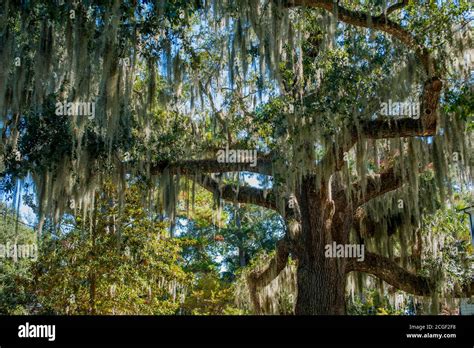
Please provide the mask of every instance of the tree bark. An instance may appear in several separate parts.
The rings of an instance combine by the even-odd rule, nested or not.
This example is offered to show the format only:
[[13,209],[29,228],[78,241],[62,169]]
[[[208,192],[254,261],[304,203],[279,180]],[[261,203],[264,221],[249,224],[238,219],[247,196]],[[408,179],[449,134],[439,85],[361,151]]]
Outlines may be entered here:
[[319,260],[311,264],[304,263],[298,265],[297,274],[297,285],[298,293],[295,314],[300,315],[345,315],[345,273],[341,272],[335,260]]
[[335,204],[324,188],[328,185],[323,185],[318,189],[315,177],[308,175],[302,182],[299,198],[301,210],[301,233],[296,237],[300,240],[295,240],[295,255],[298,261],[297,276],[297,289],[298,293],[295,311],[296,315],[318,315],[345,314],[345,259],[325,258],[325,246],[332,243],[335,239],[338,243],[345,243],[344,233],[336,233],[343,228],[343,221],[335,212]]

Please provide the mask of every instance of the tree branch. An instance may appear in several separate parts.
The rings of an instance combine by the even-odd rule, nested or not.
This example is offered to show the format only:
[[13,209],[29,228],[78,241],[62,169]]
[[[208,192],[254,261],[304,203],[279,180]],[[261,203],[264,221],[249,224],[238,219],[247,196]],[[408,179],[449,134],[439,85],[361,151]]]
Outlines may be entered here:
[[[382,222],[374,220],[372,217],[367,214],[366,210],[362,207],[358,207],[355,211],[353,215],[353,226],[358,235],[362,237],[372,237],[375,235],[375,231],[379,230],[382,226],[381,227]],[[405,224],[405,222],[403,218],[403,214],[399,212],[390,216],[386,219],[387,227],[387,231],[389,236],[395,233],[397,229]]]
[[[425,136],[430,136],[435,135],[437,122],[437,112],[442,86],[442,81],[437,77],[432,77],[425,82],[421,99],[420,113],[419,118],[404,118],[396,120],[392,119],[383,119],[371,120],[364,122],[361,126],[363,134],[366,138],[375,139],[402,137]],[[353,133],[357,131],[354,126]]]
[[[397,38],[409,48],[414,50],[429,77],[434,74],[434,67],[433,60],[427,49],[420,44],[414,36],[398,24],[389,19],[387,15],[382,14],[377,16],[372,16],[360,11],[353,11],[339,5],[332,0],[287,0],[287,7],[298,6],[304,6],[323,9],[335,15],[337,19],[349,24],[361,27],[380,30],[389,34]],[[394,5],[392,12],[402,5]]]
[[272,175],[272,163],[270,155],[258,154],[256,164],[255,166],[251,166],[251,163],[220,163],[215,159],[186,160],[178,162],[162,161],[153,166],[152,173],[160,173],[167,169],[168,169],[170,173],[177,174],[209,173],[239,172],[244,171],[267,175]]
[[368,273],[373,275],[398,289],[405,291],[405,292],[419,296],[429,296],[436,287],[434,281],[428,278],[417,275],[410,272],[401,267],[393,261],[386,257],[374,253],[366,252],[364,261],[360,262],[352,259],[348,260],[346,267],[346,273],[353,271]]
[[277,210],[277,208],[272,190],[266,190],[248,186],[239,186],[228,184],[223,185],[211,177],[203,174],[197,174],[195,175],[187,175],[190,179],[195,181],[204,188],[218,196],[218,197],[228,201],[235,202],[253,204],[270,209]]
[[333,167],[335,171],[341,170],[344,164],[344,154],[349,151],[357,142],[359,138],[374,139],[379,139],[405,137],[413,137],[417,136],[422,137],[432,136],[436,134],[437,120],[437,112],[442,86],[440,78],[434,77],[425,82],[421,102],[419,118],[381,119],[363,121],[359,126],[353,125],[350,130],[348,136],[341,135],[339,141],[334,143],[331,148],[323,158],[320,163],[321,168],[328,166]]
[[250,295],[256,314],[262,314],[262,309],[259,302],[257,293],[258,289],[266,286],[279,275],[282,270],[286,267],[290,251],[289,244],[284,237],[283,239],[277,242],[276,253],[269,263],[264,269],[251,272],[247,277],[247,283],[249,287]]
[[[378,174],[373,175],[366,177],[366,191],[362,193],[361,189],[362,185],[361,181],[355,182],[352,187],[352,191],[356,196],[352,198],[354,202],[354,208],[357,208],[371,200],[384,194],[397,189],[407,182],[401,172],[394,170],[396,169],[392,166]],[[420,173],[427,169],[432,167],[433,163],[429,163],[419,170]]]
[[[366,273],[373,275],[398,289],[417,296],[430,296],[436,289],[436,284],[432,279],[414,274],[401,267],[395,262],[386,257],[374,253],[366,252],[364,261],[360,262],[353,259],[349,259],[346,265],[346,273],[354,271]],[[458,297],[469,297],[474,295],[474,281],[458,289],[453,291],[453,296]]]
[[395,11],[399,10],[408,5],[409,0],[402,0],[402,1],[395,4],[389,7],[385,12],[385,16],[388,16]]
[[403,178],[401,174],[395,171],[394,167],[391,167],[386,170],[380,173],[366,178],[366,191],[361,193],[361,187],[362,185],[360,181],[353,184],[353,191],[360,196],[356,197],[354,207],[358,207],[371,200],[377,197],[386,193],[397,189],[402,186],[403,182]]

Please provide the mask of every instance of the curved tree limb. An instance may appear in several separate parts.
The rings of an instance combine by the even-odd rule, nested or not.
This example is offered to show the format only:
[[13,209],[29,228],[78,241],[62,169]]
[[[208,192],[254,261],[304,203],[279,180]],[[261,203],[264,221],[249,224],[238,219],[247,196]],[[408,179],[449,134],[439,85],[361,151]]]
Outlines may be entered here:
[[[346,273],[354,271],[366,273],[373,275],[398,289],[417,296],[430,296],[436,288],[435,282],[429,278],[414,274],[401,267],[394,261],[388,258],[374,253],[366,252],[364,261],[360,262],[353,259],[348,260],[346,267]],[[474,281],[459,290],[455,290],[453,294],[456,297],[469,297],[474,295]]]
[[334,199],[337,207],[347,206],[348,200],[351,200],[353,209],[355,209],[354,217],[358,211],[357,208],[373,199],[391,191],[393,191],[401,187],[404,183],[402,174],[394,170],[396,169],[392,166],[378,174],[366,176],[365,181],[366,187],[365,191],[362,190],[363,184],[362,180],[357,181],[352,184],[351,190],[352,198],[346,196],[346,188],[343,188],[334,193]]
[[323,9],[331,13],[336,16],[338,20],[345,22],[345,23],[361,27],[380,30],[393,36],[399,40],[409,48],[413,50],[419,59],[429,77],[434,74],[434,62],[429,52],[413,35],[398,24],[388,18],[388,14],[404,6],[404,1],[399,5],[394,5],[386,11],[390,11],[387,15],[383,14],[376,16],[369,15],[363,12],[350,10],[336,3],[332,0],[287,0],[287,7],[298,6],[305,6]]
[[[378,230],[381,226],[381,222],[374,219],[368,215],[366,211],[363,207],[358,207],[355,211],[353,215],[353,227],[358,235],[361,237],[370,237],[374,236],[376,230]],[[404,215],[401,212],[390,215],[386,220],[387,222],[387,231],[389,236],[395,233],[397,229],[402,226],[407,222],[403,218]]]
[[[378,139],[400,137],[429,136],[435,135],[437,122],[437,112],[442,86],[442,81],[437,77],[432,77],[425,82],[421,99],[420,113],[419,118],[404,118],[396,120],[386,119],[380,119],[367,121],[361,125],[363,135],[367,138],[374,139]],[[353,133],[357,130],[354,128]]]
[[[398,171],[392,166],[381,172],[375,175],[368,176],[366,179],[366,192],[361,192],[362,183],[359,181],[354,183],[352,187],[352,192],[357,195],[354,199],[354,208],[357,208],[375,198],[387,193],[395,190],[407,183],[401,172]],[[432,167],[433,163],[429,163],[421,169],[420,173],[427,169]]]
[[218,181],[207,175],[199,174],[193,175],[188,175],[189,179],[196,181],[199,185],[218,196],[218,197],[228,201],[235,202],[253,204],[270,209],[277,210],[275,199],[272,190],[266,190],[248,186],[239,186],[228,184],[220,184]]
[[380,139],[404,137],[413,137],[417,136],[422,137],[432,136],[436,134],[437,120],[437,112],[442,86],[442,82],[439,78],[435,77],[425,82],[423,92],[421,97],[420,118],[383,119],[367,120],[358,126],[354,125],[350,130],[348,136],[341,135],[340,140],[334,144],[321,161],[319,165],[324,168],[326,166],[333,166],[335,171],[341,170],[344,164],[344,154],[351,150],[360,138],[373,139]]
[[287,264],[290,251],[289,244],[287,240],[284,238],[277,242],[276,250],[276,254],[264,269],[252,272],[247,277],[247,282],[249,289],[251,299],[253,303],[255,314],[262,314],[262,309],[258,297],[258,289],[264,287],[277,277]]
[[262,314],[262,310],[258,296],[258,290],[266,286],[279,275],[282,270],[286,267],[291,249],[292,241],[298,238],[301,227],[301,214],[298,202],[294,195],[290,195],[285,208],[284,218],[286,222],[287,228],[285,236],[276,244],[276,251],[275,255],[265,267],[264,269],[252,272],[247,277],[247,283],[249,290],[251,300],[256,314]]
[[374,253],[366,252],[364,261],[360,262],[352,259],[347,262],[346,269],[346,273],[353,271],[368,273],[373,275],[398,289],[402,290],[408,293],[420,296],[429,296],[435,288],[435,284],[431,279],[414,274],[401,267],[395,262],[386,257]]
[[403,185],[403,178],[401,174],[397,172],[394,167],[389,167],[389,168],[376,175],[367,177],[366,180],[366,192],[361,192],[361,182],[357,182],[353,184],[353,192],[357,192],[360,196],[356,198],[354,207],[358,207],[377,197],[382,195],[386,193],[397,189]]
[[236,172],[244,171],[267,175],[272,175],[272,164],[271,155],[261,154],[257,154],[257,158],[256,165],[252,167],[251,163],[220,163],[215,159],[186,160],[177,162],[166,161],[162,161],[153,166],[151,170],[155,174],[163,172],[167,168],[171,174],[192,174],[197,172],[204,173],[213,173]]
[[387,9],[385,13],[385,16],[387,16],[396,11],[401,9],[406,6],[407,6],[409,1],[407,0],[403,0],[400,2],[396,3],[388,8]]

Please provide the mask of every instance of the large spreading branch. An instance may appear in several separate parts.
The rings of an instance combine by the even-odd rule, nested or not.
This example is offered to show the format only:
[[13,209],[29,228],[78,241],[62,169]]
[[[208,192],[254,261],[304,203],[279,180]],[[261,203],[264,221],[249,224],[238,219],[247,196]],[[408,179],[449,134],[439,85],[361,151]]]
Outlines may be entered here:
[[[351,192],[354,194],[353,201],[353,209],[357,208],[373,199],[392,191],[396,190],[408,182],[401,171],[396,169],[394,165],[377,174],[368,176],[365,179],[365,191],[361,191],[363,185],[362,180],[353,183]],[[432,168],[433,164],[429,162],[428,164],[420,168],[420,172],[427,170],[428,168]],[[343,196],[343,194],[339,192],[338,196]]]
[[348,136],[344,134],[340,136],[338,141],[333,144],[330,149],[320,162],[321,169],[327,166],[333,167],[335,171],[341,170],[344,165],[344,154],[351,150],[360,138],[371,139],[381,139],[405,137],[426,137],[436,135],[437,119],[437,112],[442,86],[440,78],[434,77],[425,82],[421,99],[420,113],[419,118],[409,118],[391,119],[387,118],[363,121],[360,125],[354,125],[350,128]]
[[397,189],[402,186],[403,182],[403,176],[393,167],[389,167],[389,168],[376,175],[368,176],[366,179],[366,187],[365,192],[362,192],[361,185],[362,187],[362,182],[358,181],[352,185],[352,189],[356,194],[354,208],[358,207],[371,200],[386,193]]
[[355,26],[379,30],[389,34],[396,38],[408,47],[414,51],[424,68],[428,76],[432,76],[434,72],[434,67],[433,60],[427,49],[409,32],[397,23],[387,17],[394,11],[401,8],[407,4],[405,1],[388,9],[386,14],[382,14],[373,16],[363,12],[350,10],[336,3],[332,0],[287,0],[287,6],[303,6],[323,9],[335,15],[337,19],[344,22]]
[[286,231],[285,235],[276,245],[276,252],[273,258],[263,269],[252,272],[247,276],[247,282],[255,313],[260,314],[263,312],[262,311],[258,296],[258,290],[266,286],[279,275],[282,270],[286,267],[290,253],[294,252],[294,241],[298,239],[301,228],[301,214],[299,204],[295,196],[290,194],[285,209],[284,218],[286,222]]
[[[394,167],[391,167],[377,175],[369,177],[366,183],[366,192],[358,199],[356,203],[356,207],[360,206],[369,201],[384,194],[395,190],[401,187],[405,183],[404,178],[401,172],[397,171]],[[355,184],[360,186],[359,182]]]
[[434,281],[428,278],[414,274],[401,267],[395,262],[386,257],[374,253],[366,252],[364,261],[349,260],[346,266],[346,272],[356,271],[371,274],[391,285],[398,289],[402,290],[408,293],[420,296],[429,296],[436,288]]
[[[357,234],[362,237],[362,231],[364,231],[364,234],[370,237],[374,236],[376,231],[382,228],[382,222],[373,218],[373,217],[369,215],[364,207],[360,207],[355,210],[353,216],[353,226]],[[403,219],[404,213],[399,212],[386,217],[387,231],[389,236],[395,233],[397,229],[405,224],[407,222]]]
[[225,200],[233,202],[253,204],[270,209],[277,210],[276,201],[272,190],[261,189],[249,186],[239,186],[231,184],[222,184],[210,176],[202,174],[188,175],[190,179],[195,181],[204,188],[213,193],[218,197]]
[[[437,289],[435,281],[429,278],[414,274],[401,267],[394,261],[386,257],[374,253],[366,252],[364,261],[359,261],[352,259],[347,262],[346,267],[346,273],[354,271],[366,273],[373,275],[398,289],[402,290],[408,293],[419,296],[430,296]],[[474,283],[466,284],[462,289],[453,292],[456,297],[468,297],[474,295]]]
[[387,16],[396,11],[399,10],[408,5],[408,0],[403,0],[400,2],[396,3],[388,8],[387,8],[385,12],[385,16]]
[[256,164],[252,166],[252,163],[221,163],[216,160],[218,159],[205,159],[187,160],[174,162],[170,161],[162,161],[154,165],[151,171],[156,174],[161,173],[166,169],[173,174],[182,174],[186,175],[198,172],[201,173],[215,173],[236,172],[240,172],[244,171],[267,175],[272,175],[272,164],[271,155],[263,154],[257,154]]
[[277,243],[275,256],[271,260],[263,269],[252,272],[247,276],[247,282],[249,289],[251,299],[253,304],[254,310],[256,314],[261,314],[262,312],[261,306],[258,297],[258,290],[266,286],[277,277],[287,264],[290,251],[289,242],[284,238]]
[[[379,119],[367,121],[361,124],[362,134],[367,138],[376,139],[400,137],[429,136],[435,135],[437,122],[437,110],[440,98],[442,87],[442,81],[437,77],[431,77],[425,82],[421,98],[420,114],[418,118],[386,119]],[[356,133],[357,129],[353,128],[352,133]]]

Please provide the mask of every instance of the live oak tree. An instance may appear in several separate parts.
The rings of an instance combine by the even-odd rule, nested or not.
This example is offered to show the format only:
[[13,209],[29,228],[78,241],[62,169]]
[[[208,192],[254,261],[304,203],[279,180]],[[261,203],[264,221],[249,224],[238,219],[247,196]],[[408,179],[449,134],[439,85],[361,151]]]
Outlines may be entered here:
[[[422,40],[392,20],[390,15],[409,4],[405,2],[386,7],[382,15],[372,15],[323,1],[287,2],[286,7],[301,5],[333,12],[339,20],[352,25],[365,27],[391,35],[410,52],[408,69],[416,70],[419,74],[395,71],[396,76],[382,81],[392,89],[392,97],[405,98],[416,91],[412,85],[417,83],[405,81],[416,76],[422,79],[420,95],[415,100],[420,103],[419,117],[386,118],[374,116],[380,103],[371,106],[371,99],[382,100],[391,96],[379,85],[380,90],[375,92],[360,79],[360,75],[368,71],[351,72],[344,77],[347,83],[334,83],[330,88],[341,94],[341,88],[360,88],[350,108],[352,118],[334,127],[341,133],[318,134],[321,126],[309,107],[326,96],[316,88],[314,97],[303,94],[303,107],[298,111],[287,112],[283,121],[287,123],[286,140],[291,150],[282,154],[285,144],[269,155],[261,155],[257,168],[230,164],[226,166],[219,165],[212,160],[200,160],[165,164],[167,169],[184,175],[199,172],[194,179],[223,199],[254,204],[279,211],[287,222],[287,235],[277,244],[277,253],[266,269],[249,277],[250,288],[263,288],[284,268],[290,253],[298,262],[298,289],[296,314],[341,314],[345,312],[345,294],[347,274],[353,271],[369,273],[404,291],[423,296],[436,295],[439,290],[436,277],[423,277],[416,274],[416,265],[411,265],[411,271],[404,268],[410,243],[413,258],[420,254],[421,241],[416,234],[420,214],[430,210],[439,196],[444,202],[445,171],[448,166],[445,151],[451,154],[456,150],[463,154],[463,163],[469,167],[468,152],[462,150],[464,145],[452,144],[448,137],[437,136],[437,128],[460,136],[464,135],[464,126],[450,124],[460,122],[464,115],[450,116],[441,112],[439,106],[443,83],[443,73],[449,73],[435,58],[436,52],[422,44]],[[391,235],[398,231],[401,247],[400,265],[394,259],[393,242],[386,236],[373,245],[363,261],[324,258],[324,247],[334,241],[340,244],[348,244],[355,229],[358,241],[377,233],[370,228],[377,228]],[[231,172],[245,170],[274,177],[272,190],[230,185],[202,173]],[[317,46],[323,44],[316,33],[305,42],[313,47],[302,49],[301,53],[318,54]],[[347,162],[354,146],[356,154],[356,180]],[[436,180],[419,179],[418,174],[434,169],[437,175]],[[327,137],[328,142],[322,145],[311,137],[311,132]],[[379,155],[381,140],[390,139],[387,152]],[[319,159],[313,149],[318,145],[324,148]],[[360,86],[348,86],[347,78],[360,82]],[[332,71],[332,75],[345,74],[338,67]],[[283,193],[279,192],[281,179],[285,174]],[[406,94],[397,90],[395,84],[402,84]],[[302,83],[296,75],[292,83],[297,86]],[[348,112],[334,105],[335,112]],[[283,80],[281,89],[289,92]],[[387,48],[380,48],[385,56]],[[332,99],[326,98],[324,103],[330,103]],[[362,95],[366,90],[369,96]],[[468,287],[466,295],[472,290]]]
[[[472,187],[472,124],[468,99],[471,92],[464,63],[467,51],[471,48],[467,2],[351,1],[314,0],[193,2],[177,1],[125,1],[69,3],[58,6],[49,2],[19,5],[8,1],[1,13],[0,111],[3,117],[1,150],[5,179],[33,174],[39,199],[39,232],[48,218],[54,225],[75,201],[74,209],[88,215],[94,208],[94,196],[105,173],[111,174],[119,190],[125,190],[127,178],[143,179],[150,191],[146,202],[173,222],[180,191],[187,191],[191,201],[196,184],[212,192],[217,200],[248,203],[276,211],[285,220],[286,234],[277,244],[275,258],[263,269],[248,276],[249,288],[254,292],[264,287],[284,269],[290,255],[297,263],[297,314],[345,314],[346,279],[351,272],[369,273],[402,290],[421,296],[437,296],[442,289],[436,276],[425,277],[416,273],[423,245],[417,232],[423,215],[442,206],[453,190]],[[325,245],[332,244],[364,243],[367,247],[364,260],[325,258]],[[217,162],[216,151],[226,147],[258,150],[257,165]],[[56,102],[96,102],[95,118],[55,114]],[[401,116],[399,110],[383,116],[381,106],[392,101],[416,104],[420,113]],[[247,185],[243,172],[258,175],[261,185]],[[472,287],[468,286],[457,295],[470,295]]]

